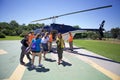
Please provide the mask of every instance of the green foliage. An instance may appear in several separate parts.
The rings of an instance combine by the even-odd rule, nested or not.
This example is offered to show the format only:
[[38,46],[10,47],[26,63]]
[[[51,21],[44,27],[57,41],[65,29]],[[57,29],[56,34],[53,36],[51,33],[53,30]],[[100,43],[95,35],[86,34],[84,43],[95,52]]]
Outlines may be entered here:
[[[25,30],[27,32],[29,32],[36,29],[42,28],[42,27],[46,25],[42,23],[42,24],[37,23],[35,24],[29,24],[27,25],[23,24],[21,25],[14,20],[13,19],[10,23],[4,22],[0,22],[0,32],[4,34],[4,35],[11,36],[23,36],[25,34]],[[82,33],[78,33],[73,37],[76,39],[80,38],[84,38],[97,39],[99,35],[98,34],[98,33],[90,31]],[[105,37],[108,38],[113,38],[120,39],[120,28],[118,27],[116,28],[112,28],[110,32],[106,33],[105,32]],[[73,27],[77,28],[81,28],[77,25],[73,26]]]
[[120,28],[118,26],[117,28],[113,28],[111,29],[111,33],[113,38],[119,38],[120,34]]
[[105,38],[112,38],[112,35],[110,31],[108,31],[104,33]]
[[81,33],[76,33],[74,37],[74,39],[80,39],[81,37]]
[[87,38],[87,33],[85,32],[81,34],[82,38]]
[[19,24],[14,20],[13,20],[9,23],[11,28],[15,28],[19,27]]
[[43,24],[35,23],[37,24],[28,24],[29,27],[31,27],[31,29],[36,30],[34,29],[41,28],[45,25]]
[[87,38],[93,39],[94,40],[98,38],[99,38],[99,37],[98,33],[92,31],[88,31],[87,34]]
[[25,35],[29,33],[29,31],[25,31],[25,29],[20,35],[20,37],[24,37]]
[[9,23],[5,22],[0,22],[0,32],[8,36],[23,36],[26,32],[30,32],[32,30],[39,29],[37,28],[41,28],[45,25],[43,24],[38,24],[40,23],[32,24],[25,25],[25,24],[20,25],[14,20],[13,20]]
[[74,39],[87,38],[95,40],[96,39],[99,37],[98,33],[91,31],[87,31],[89,32],[79,33],[75,34]]
[[4,35],[1,31],[0,33],[0,38],[5,38],[5,33]]
[[72,26],[75,28],[80,28],[79,25],[74,25],[76,26]]

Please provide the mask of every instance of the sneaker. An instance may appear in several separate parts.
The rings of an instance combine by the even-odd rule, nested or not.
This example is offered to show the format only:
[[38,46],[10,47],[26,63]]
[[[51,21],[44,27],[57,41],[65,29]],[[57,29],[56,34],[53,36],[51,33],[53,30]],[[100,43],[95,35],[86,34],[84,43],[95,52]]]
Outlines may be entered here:
[[41,64],[39,64],[38,67],[43,67],[43,65]]
[[24,62],[20,62],[21,65],[25,65],[25,63]]
[[50,53],[50,51],[47,52]]
[[32,62],[30,61],[26,64],[31,65],[32,65]]
[[60,65],[60,62],[58,62],[58,65]]
[[35,68],[35,65],[32,65],[31,68]]

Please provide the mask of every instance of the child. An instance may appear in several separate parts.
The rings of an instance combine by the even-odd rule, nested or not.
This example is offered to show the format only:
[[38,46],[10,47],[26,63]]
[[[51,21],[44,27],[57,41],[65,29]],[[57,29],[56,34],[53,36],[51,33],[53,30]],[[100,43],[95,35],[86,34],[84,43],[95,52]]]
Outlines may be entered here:
[[60,63],[62,60],[63,53],[63,49],[65,46],[64,40],[62,39],[62,35],[63,34],[59,33],[56,41],[57,45],[57,49],[58,57],[58,65],[60,65]]
[[40,49],[41,45],[41,41],[40,34],[36,34],[35,38],[33,39],[30,45],[31,46],[32,56],[32,68],[36,67],[34,65],[34,60],[36,55],[39,56],[39,65],[37,66],[42,67],[41,60],[41,47]]

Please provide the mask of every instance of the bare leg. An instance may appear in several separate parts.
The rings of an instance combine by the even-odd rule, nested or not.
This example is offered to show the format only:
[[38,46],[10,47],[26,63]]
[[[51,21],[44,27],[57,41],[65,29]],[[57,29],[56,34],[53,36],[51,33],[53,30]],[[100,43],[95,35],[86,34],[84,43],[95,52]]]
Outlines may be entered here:
[[50,41],[48,47],[50,53],[51,51],[52,45],[52,41],[51,43]]
[[39,53],[38,57],[39,55],[39,64],[41,64],[41,53]]
[[32,56],[32,65],[34,65],[35,53],[33,51]]
[[45,56],[47,52],[45,50],[44,53],[44,57],[43,55],[44,59],[47,57]]

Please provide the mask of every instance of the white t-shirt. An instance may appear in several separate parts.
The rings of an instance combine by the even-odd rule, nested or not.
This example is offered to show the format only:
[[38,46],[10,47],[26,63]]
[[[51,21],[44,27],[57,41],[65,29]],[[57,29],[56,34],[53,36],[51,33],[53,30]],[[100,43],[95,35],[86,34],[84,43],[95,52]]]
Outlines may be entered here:
[[47,38],[43,37],[41,41],[41,43],[47,43],[49,41],[49,37],[45,37]]

